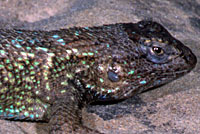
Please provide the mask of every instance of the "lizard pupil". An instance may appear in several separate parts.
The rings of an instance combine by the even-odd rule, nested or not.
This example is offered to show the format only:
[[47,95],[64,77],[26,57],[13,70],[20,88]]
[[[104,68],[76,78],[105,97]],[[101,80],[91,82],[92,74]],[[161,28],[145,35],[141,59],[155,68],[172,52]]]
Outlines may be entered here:
[[164,53],[163,49],[159,47],[154,47],[152,48],[153,52],[157,55],[160,55]]
[[116,73],[112,71],[108,71],[108,77],[110,81],[114,82],[118,82],[119,81],[119,77]]

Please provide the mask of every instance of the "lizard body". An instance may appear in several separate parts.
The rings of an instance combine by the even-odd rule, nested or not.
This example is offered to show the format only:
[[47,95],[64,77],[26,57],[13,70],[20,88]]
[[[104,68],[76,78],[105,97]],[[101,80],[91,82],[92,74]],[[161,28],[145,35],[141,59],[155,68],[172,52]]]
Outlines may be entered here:
[[4,119],[19,120],[44,121],[49,123],[49,133],[99,133],[86,127],[81,122],[81,109],[91,102],[98,101],[104,101],[125,99],[150,88],[165,84],[191,71],[195,66],[197,61],[195,56],[188,47],[184,46],[181,42],[172,37],[166,29],[156,22],[146,21],[142,21],[137,23],[126,23],[106,25],[97,27],[71,28],[52,31],[39,31],[15,30],[0,29],[0,117]]

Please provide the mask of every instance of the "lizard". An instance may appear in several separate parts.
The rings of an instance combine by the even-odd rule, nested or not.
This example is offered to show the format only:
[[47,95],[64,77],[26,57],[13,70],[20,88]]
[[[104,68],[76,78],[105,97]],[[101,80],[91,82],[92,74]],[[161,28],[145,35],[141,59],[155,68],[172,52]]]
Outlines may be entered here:
[[46,31],[35,31],[20,29],[0,29],[0,118],[8,120],[17,121],[48,122],[48,133],[56,134],[63,133],[101,133],[96,130],[86,127],[82,122],[81,110],[89,104],[96,101],[102,101],[123,100],[131,97],[137,94],[170,82],[190,72],[195,66],[197,62],[197,58],[190,49],[178,40],[173,37],[162,25],[154,21],[144,21],[146,20],[135,23],[125,23],[109,24],[101,26],[89,27],[76,27],[65,29]]

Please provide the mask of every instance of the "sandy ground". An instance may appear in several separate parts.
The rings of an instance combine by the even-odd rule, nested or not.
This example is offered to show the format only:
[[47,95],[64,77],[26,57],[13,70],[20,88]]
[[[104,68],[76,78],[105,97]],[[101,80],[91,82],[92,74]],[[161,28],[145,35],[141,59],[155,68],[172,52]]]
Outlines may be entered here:
[[[192,49],[199,60],[200,58],[200,0],[145,0],[89,0],[2,0],[0,3],[0,28],[15,28],[47,30],[65,28],[75,26],[95,26],[99,25],[123,22],[136,22],[145,19],[152,19],[164,25],[174,36]],[[92,105],[83,111],[85,124],[107,134],[192,134],[200,134],[200,66],[199,61],[196,67],[192,72],[181,78],[169,84],[151,91],[141,94],[137,96],[116,104],[104,105]],[[14,122],[0,120],[0,133],[5,134],[43,134],[45,131],[40,123]]]

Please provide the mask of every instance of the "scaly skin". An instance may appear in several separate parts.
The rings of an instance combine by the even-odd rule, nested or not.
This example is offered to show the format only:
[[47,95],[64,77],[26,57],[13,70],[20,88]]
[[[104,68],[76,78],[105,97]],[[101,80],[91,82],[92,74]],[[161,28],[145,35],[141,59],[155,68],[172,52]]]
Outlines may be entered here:
[[49,123],[49,133],[100,133],[84,126],[81,122],[81,109],[88,104],[95,101],[104,101],[125,99],[150,88],[165,84],[191,71],[195,66],[197,61],[195,56],[190,49],[174,38],[158,23],[149,21],[143,21],[136,23],[118,24],[106,25],[98,27],[73,28],[54,31],[37,31],[15,30],[10,30],[0,29],[0,117],[4,119],[19,120],[44,121]]

